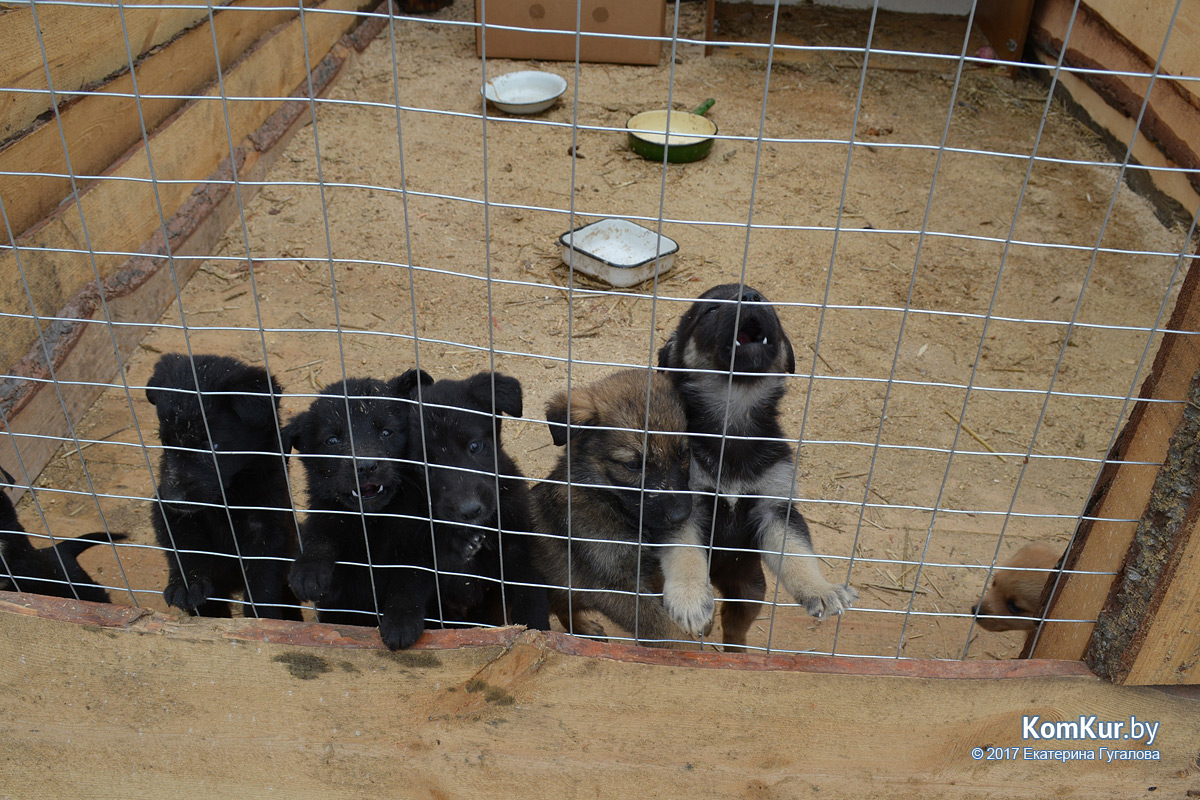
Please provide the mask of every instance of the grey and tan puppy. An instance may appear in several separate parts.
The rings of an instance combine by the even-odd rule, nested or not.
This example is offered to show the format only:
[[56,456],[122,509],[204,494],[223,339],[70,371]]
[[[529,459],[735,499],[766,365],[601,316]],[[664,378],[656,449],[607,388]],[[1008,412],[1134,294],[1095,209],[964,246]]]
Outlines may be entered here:
[[779,403],[786,390],[784,374],[795,372],[794,351],[774,309],[755,289],[734,283],[709,288],[685,313],[659,355],[659,363],[679,391],[686,408],[692,463],[690,487],[700,493],[694,500],[704,514],[702,526],[713,547],[710,577],[724,598],[740,602],[723,602],[721,616],[725,649],[741,649],[766,591],[761,559],[777,574],[784,589],[818,619],[850,608],[858,594],[849,586],[831,584],[820,572],[807,525],[790,498],[794,496],[795,451],[785,440],[779,417]]
[[689,465],[684,408],[669,382],[662,375],[627,369],[571,391],[569,407],[566,393],[559,393],[546,406],[554,443],[568,448],[546,481],[533,488],[535,526],[542,534],[535,549],[537,564],[550,585],[564,588],[550,589],[550,608],[569,632],[604,636],[603,629],[583,616],[583,611],[597,610],[644,642],[668,646],[686,646],[686,636],[706,633],[711,626],[714,607],[713,590],[707,579],[707,560],[688,488]]

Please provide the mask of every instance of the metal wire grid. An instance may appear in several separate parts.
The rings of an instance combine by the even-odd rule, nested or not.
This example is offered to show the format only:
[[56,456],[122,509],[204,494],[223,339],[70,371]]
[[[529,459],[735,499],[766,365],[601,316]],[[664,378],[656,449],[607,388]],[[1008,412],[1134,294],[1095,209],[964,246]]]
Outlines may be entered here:
[[[1089,518],[1071,508],[1051,515],[1017,510],[1017,497],[1028,465],[1040,460],[1073,461],[1090,465],[1098,476],[1107,459],[1039,452],[1036,446],[1049,402],[1055,398],[1119,400],[1122,405],[1108,436],[1109,449],[1115,440],[1135,394],[1140,376],[1158,335],[1169,331],[1161,326],[1169,307],[1170,289],[1190,264],[1189,249],[1197,222],[1194,218],[1178,252],[1118,249],[1101,245],[1118,194],[1115,190],[1109,201],[1104,221],[1094,246],[1021,240],[1015,235],[1030,177],[1035,166],[1046,163],[1118,169],[1117,188],[1129,170],[1168,170],[1139,164],[1130,159],[1134,141],[1129,141],[1124,158],[1115,165],[1109,162],[1057,158],[1038,155],[1054,89],[1062,73],[1087,74],[1100,71],[1065,67],[1061,57],[1054,67],[1026,66],[1047,71],[1051,86],[1042,115],[1042,124],[1030,153],[1012,153],[951,146],[947,141],[964,67],[981,60],[968,55],[969,33],[975,10],[969,15],[961,51],[957,56],[923,52],[883,49],[872,46],[879,4],[872,9],[867,43],[864,48],[800,46],[776,43],[777,4],[768,43],[739,43],[739,46],[760,47],[766,51],[767,67],[763,88],[759,126],[757,134],[720,134],[715,138],[754,144],[755,162],[751,198],[744,223],[713,219],[698,220],[671,216],[666,201],[666,169],[662,173],[657,216],[620,215],[651,224],[661,233],[664,224],[696,225],[745,229],[745,244],[741,267],[741,282],[746,283],[751,237],[758,231],[774,230],[832,233],[833,242],[824,295],[819,302],[778,302],[774,305],[816,311],[820,320],[807,371],[802,370],[792,377],[790,397],[794,403],[804,385],[804,414],[796,438],[788,441],[797,447],[796,473],[799,469],[800,447],[822,446],[866,449],[871,455],[861,502],[799,495],[794,498],[804,509],[820,506],[843,506],[858,512],[853,547],[848,555],[823,554],[853,586],[857,572],[879,563],[914,569],[913,589],[904,608],[874,608],[864,602],[850,614],[900,615],[903,621],[895,653],[873,653],[868,656],[901,657],[910,620],[917,618],[970,618],[970,613],[919,609],[915,605],[921,572],[928,568],[965,569],[979,573],[982,588],[995,571],[1005,569],[997,564],[1010,521],[1033,518],[1077,521]],[[428,273],[450,275],[460,280],[485,282],[488,318],[492,315],[492,287],[516,284],[553,292],[564,291],[556,284],[527,280],[515,281],[492,275],[491,248],[484,244],[484,275],[414,264],[410,235],[409,198],[437,199],[482,206],[486,235],[492,210],[509,209],[566,214],[574,229],[577,212],[574,191],[566,207],[498,202],[488,197],[488,148],[483,146],[481,157],[485,178],[481,197],[475,197],[415,190],[406,185],[402,112],[469,118],[480,122],[486,146],[489,118],[485,113],[473,114],[401,104],[395,41],[397,26],[475,25],[457,20],[397,16],[388,8],[387,29],[391,52],[393,101],[388,104],[315,97],[310,82],[307,102],[313,117],[312,132],[316,156],[316,181],[242,181],[235,173],[230,183],[236,194],[241,242],[245,245],[245,256],[206,254],[189,258],[211,261],[227,260],[250,263],[251,290],[258,324],[253,329],[234,325],[197,325],[188,321],[179,280],[175,277],[179,325],[162,320],[153,327],[180,330],[191,353],[191,334],[201,331],[252,332],[258,336],[264,366],[271,372],[271,357],[266,344],[266,334],[331,334],[337,337],[341,377],[348,377],[344,339],[347,334],[340,317],[333,243],[325,198],[326,188],[373,190],[398,195],[404,208],[405,261],[335,259],[338,264],[364,264],[408,270],[412,317],[417,320],[415,274]],[[921,225],[912,229],[871,229],[869,236],[915,236],[918,244],[904,306],[859,305],[830,302],[830,291],[834,278],[839,238],[844,232],[867,233],[843,224],[847,190],[853,168],[865,83],[872,57],[884,55],[918,59],[941,59],[954,66],[955,75],[941,140],[938,144],[875,142],[871,145],[882,152],[923,151],[934,153],[936,157]],[[140,503],[153,498],[107,490],[93,482],[82,450],[98,443],[110,447],[135,447],[140,450],[154,491],[156,478],[150,455],[161,447],[137,425],[132,395],[146,387],[129,384],[123,368],[114,382],[86,384],[123,393],[136,429],[137,443],[111,442],[79,436],[62,400],[61,387],[73,384],[54,375],[45,328],[56,323],[81,321],[73,318],[50,315],[36,309],[21,253],[41,250],[90,258],[96,281],[101,282],[96,255],[134,256],[139,254],[93,249],[87,235],[87,223],[79,203],[79,185],[86,182],[130,179],[76,173],[71,167],[70,154],[59,116],[60,105],[64,100],[97,92],[54,89],[47,53],[39,31],[47,89],[0,87],[0,92],[22,92],[46,94],[55,113],[67,166],[66,174],[27,172],[5,174],[68,178],[85,236],[85,248],[73,249],[5,245],[16,257],[30,310],[3,310],[0,314],[32,321],[39,333],[39,342],[51,370],[48,379],[4,375],[4,379],[52,385],[63,407],[70,434],[56,440],[74,451],[86,479],[87,492],[40,486],[30,496],[45,533],[31,531],[31,538],[56,541],[39,494],[52,493],[91,499],[105,528],[109,528],[100,499]],[[783,138],[766,136],[767,98],[776,51],[846,52],[862,59],[855,112],[848,138]],[[796,224],[765,224],[754,221],[753,193],[758,184],[762,148],[768,144],[807,145],[837,145],[846,147],[845,169],[836,222],[831,226]],[[1025,164],[1025,177],[1007,235],[990,237],[932,228],[929,220],[942,157],[948,153],[1010,159]],[[401,173],[400,186],[332,181],[324,177],[321,158],[319,109],[345,103],[395,110]],[[1075,307],[1069,321],[993,314],[1009,252],[1013,246],[1067,249],[1089,254],[1091,260]],[[977,313],[915,307],[912,295],[921,262],[921,254],[926,238],[986,242],[1004,248],[987,312]],[[241,192],[246,187],[299,186],[314,188],[321,194],[327,258],[252,258],[250,234]],[[1112,254],[1175,258],[1175,267],[1153,325],[1091,323],[1077,319],[1096,259],[1102,254]],[[334,327],[282,327],[265,325],[255,281],[255,265],[274,261],[304,261],[327,264],[334,301]],[[863,375],[837,376],[817,373],[826,314],[836,311],[900,314],[901,323],[889,372],[886,378]],[[908,320],[919,317],[976,320],[983,324],[969,379],[965,383],[910,380],[896,375],[904,333]],[[1062,343],[1053,377],[1045,389],[987,385],[978,380],[978,370],[988,328],[995,323],[1050,327],[1063,330]],[[1073,392],[1056,388],[1059,371],[1072,331],[1082,329],[1114,330],[1144,335],[1145,343],[1131,384],[1111,393]],[[884,423],[893,388],[914,386],[964,391],[958,426],[950,447],[888,443],[883,440]],[[1017,393],[1042,398],[1041,408],[1026,450],[996,452],[960,446],[963,419],[972,394]],[[866,386],[880,385],[886,390],[874,437],[866,440],[819,438],[808,431],[808,412],[815,387],[824,382],[842,382]],[[1007,509],[956,508],[942,501],[956,456],[1007,456],[1023,460],[1019,475]],[[879,454],[889,451],[919,451],[945,457],[945,467],[934,504],[872,501],[872,483]],[[414,323],[413,331],[354,331],[354,336],[372,336],[400,342],[412,349],[414,366],[421,367],[421,345],[448,345],[485,354],[494,369],[497,355],[566,364],[568,399],[571,391],[573,367],[644,367],[652,363],[657,342],[649,342],[646,362],[629,363],[578,358],[571,351],[573,314],[567,316],[568,335],[566,356],[497,348],[490,327],[487,347],[418,333]],[[995,516],[1003,522],[993,558],[988,563],[962,564],[931,559],[929,547],[938,515]],[[857,545],[869,510],[899,510],[928,514],[929,521],[924,542],[918,556],[900,559],[872,558],[859,554]],[[679,36],[680,5],[673,6],[672,35],[663,39],[670,52],[667,106],[673,102],[675,51],[682,44],[724,46],[720,43]],[[535,120],[508,120],[504,123],[569,128],[574,146],[581,132],[623,132],[623,129],[581,123],[576,93],[570,123]],[[126,49],[134,91],[126,96],[138,101],[142,141],[148,148],[149,136],[144,118],[140,116],[142,101],[153,99],[202,100],[206,97],[142,94],[138,92],[134,55],[126,36]],[[770,628],[765,646],[751,647],[769,652],[794,652],[773,638],[777,609],[788,615],[803,612],[777,592],[770,600]],[[656,279],[649,291],[628,293],[651,302],[652,318],[659,313],[659,301],[668,303],[662,315],[672,317],[691,299],[660,296]],[[1151,89],[1157,80],[1194,81],[1200,77],[1161,74],[1160,68],[1174,25],[1174,16],[1152,72],[1112,74],[1149,78]],[[218,93],[214,99],[225,107],[226,131],[231,159],[235,140],[228,126],[228,104],[239,101],[271,99],[284,101],[290,98],[236,97],[226,94],[218,57]],[[106,586],[138,605],[138,595],[157,595],[161,587],[132,586],[122,567],[120,583]],[[572,306],[578,298],[617,294],[576,284],[570,278],[565,291]],[[119,326],[144,324],[114,321],[102,296],[100,318],[83,322],[108,326],[111,332]],[[26,472],[19,447],[13,446],[20,485],[33,486],[36,477]],[[39,0],[27,4],[35,18],[40,5],[91,5],[112,9],[108,3],[67,3],[54,0]],[[150,169],[149,182],[157,194],[158,184],[197,182],[158,178],[147,148]],[[265,6],[221,7],[221,13],[266,11],[292,7]],[[130,542],[110,545],[121,565],[120,552],[129,548],[161,549],[156,546]],[[10,242],[15,241],[5,205],[14,199],[0,197],[0,210]],[[307,8],[299,7],[301,26],[308,15],[353,13]],[[214,6],[158,5],[153,8],[205,8],[211,30]],[[842,622],[839,618],[830,653],[861,656],[839,650],[838,643]],[[177,263],[188,257],[167,253],[172,276],[176,276]],[[116,6],[124,27],[125,14],[139,7],[118,2]],[[160,199],[158,203],[159,223],[166,240],[166,213]],[[485,28],[484,57],[480,59],[481,85],[487,76]],[[969,656],[972,632],[969,626],[961,657]],[[1147,90],[1135,129],[1139,128],[1151,91]],[[299,502],[293,515],[298,527],[304,506]],[[575,86],[579,86],[580,62],[575,58]],[[576,185],[575,162],[572,158],[571,187]],[[576,34],[576,48],[584,36],[604,36],[600,34]],[[314,394],[288,393],[288,397],[311,398]],[[306,66],[310,75],[312,66],[305,51]],[[121,361],[113,333],[113,350]],[[15,445],[22,437],[18,433],[11,438]],[[213,34],[214,53],[220,45]],[[1065,41],[1059,52],[1067,52]],[[588,211],[588,216],[605,216]],[[8,428],[7,417],[0,420]]]

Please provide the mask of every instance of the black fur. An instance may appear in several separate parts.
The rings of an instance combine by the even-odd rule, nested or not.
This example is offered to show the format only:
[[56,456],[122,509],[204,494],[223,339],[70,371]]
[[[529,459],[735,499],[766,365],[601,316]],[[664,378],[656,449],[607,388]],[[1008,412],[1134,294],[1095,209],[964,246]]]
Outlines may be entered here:
[[[33,546],[19,520],[13,503],[7,492],[0,490],[0,590],[17,591],[98,602],[111,602],[107,592],[96,584],[77,562],[78,554],[97,544],[121,541],[127,538],[124,534],[91,533],[77,538],[61,540],[49,548],[38,549]],[[14,478],[6,471],[0,468],[6,484],[15,484]]]
[[320,622],[379,627],[383,642],[392,650],[410,646],[424,629],[425,604],[413,599],[409,586],[424,579],[413,566],[433,565],[426,524],[405,517],[421,513],[419,474],[405,462],[409,436],[409,409],[405,401],[418,382],[427,384],[433,381],[424,371],[410,370],[389,382],[366,378],[351,379],[326,386],[319,397],[284,429],[288,447],[299,451],[307,475],[309,511],[300,533],[303,550],[290,571],[289,582],[298,597],[315,602]]
[[[284,580],[294,548],[295,525],[277,421],[280,384],[264,370],[225,356],[166,354],[159,358],[145,394],[157,412],[162,451],[153,523],[158,544],[168,549],[169,579],[163,594],[167,603],[201,616],[231,617],[231,603],[220,598],[243,596],[248,603],[244,616],[300,620],[300,611]],[[237,507],[264,507],[269,511]]]
[[[761,601],[766,591],[760,552],[799,554],[793,558],[772,557],[772,566],[786,570],[781,576],[785,586],[815,616],[842,612],[856,596],[852,588],[832,586],[820,576],[813,559],[810,532],[798,508],[787,500],[771,498],[792,496],[794,452],[779,421],[779,404],[787,388],[783,373],[795,373],[795,353],[773,307],[756,289],[738,284],[726,284],[710,288],[690,307],[659,354],[659,365],[673,382],[686,406],[693,460],[692,489],[710,493],[696,500],[706,510],[714,548],[709,577],[724,597]],[[725,603],[721,611],[726,645],[740,647],[758,610],[754,603]]]
[[[484,372],[462,380],[441,380],[421,390],[422,409],[410,410],[409,458],[425,462],[428,478],[428,507],[439,572],[436,586],[431,573],[410,587],[416,596],[427,598],[430,615],[453,623],[502,624],[509,622],[543,630],[550,628],[545,587],[517,585],[545,583],[532,563],[529,532],[533,530],[526,482],[515,463],[504,450],[501,441],[501,414],[522,415],[522,391],[519,381],[509,376]],[[500,592],[499,578],[504,577],[504,593]]]

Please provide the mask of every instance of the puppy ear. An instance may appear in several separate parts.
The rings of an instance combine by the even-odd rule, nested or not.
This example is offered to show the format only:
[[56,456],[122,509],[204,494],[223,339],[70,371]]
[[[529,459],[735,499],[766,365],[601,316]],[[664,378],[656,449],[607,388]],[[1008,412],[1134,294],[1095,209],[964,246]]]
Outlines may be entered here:
[[423,370],[417,369],[409,369],[400,375],[391,379],[388,383],[388,389],[392,396],[403,398],[411,398],[415,389],[418,385],[425,386],[432,384],[435,380]]
[[306,419],[307,412],[302,412],[281,428],[280,435],[284,454],[288,454],[293,450],[300,450],[301,433],[303,425],[302,420]]
[[148,381],[145,392],[147,399],[152,405],[157,406],[160,400],[165,399],[165,393],[160,389],[170,383],[168,375],[179,362],[186,360],[182,354],[176,353],[168,353],[162,355],[157,361],[151,376]]
[[276,418],[275,411],[277,399],[274,395],[267,393],[247,392],[249,393],[235,395],[230,397],[230,405],[236,416],[249,426],[256,428],[264,428],[276,426]]
[[493,384],[494,380],[495,412],[517,417],[522,416],[522,388],[518,379],[498,373],[482,372],[467,379],[471,395],[485,408],[492,408]]
[[0,467],[0,475],[2,475],[6,483],[15,485],[16,483],[15,478],[6,470],[2,467]]
[[675,350],[677,341],[677,331],[672,333],[665,344],[658,350],[658,368],[668,368],[676,366]]
[[795,358],[792,344],[786,334],[787,333],[782,333],[782,340],[786,353],[786,371],[790,374],[795,374]]
[[584,431],[580,429],[597,424],[598,416],[590,394],[586,390],[580,389],[572,393],[570,405],[570,422],[568,426],[567,409],[568,402],[566,393],[560,392],[549,401],[546,408],[546,415],[553,441],[556,446],[564,446],[568,440]]

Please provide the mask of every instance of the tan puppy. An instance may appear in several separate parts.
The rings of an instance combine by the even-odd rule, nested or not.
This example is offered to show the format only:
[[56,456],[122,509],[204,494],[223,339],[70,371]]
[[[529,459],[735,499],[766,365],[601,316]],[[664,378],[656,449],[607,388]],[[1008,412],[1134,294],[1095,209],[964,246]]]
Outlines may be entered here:
[[714,599],[706,557],[688,486],[690,464],[684,407],[668,380],[661,375],[629,368],[572,390],[569,412],[566,393],[558,393],[546,407],[554,444],[569,447],[547,480],[532,490],[536,530],[547,535],[535,544],[535,563],[553,588],[549,590],[550,609],[569,632],[603,637],[603,629],[581,615],[587,609],[601,612],[646,644],[675,647],[688,646],[687,637],[707,633],[713,621]]
[[990,631],[1033,630],[1042,614],[1041,597],[1051,570],[1057,566],[1060,554],[1045,542],[1035,542],[1022,547],[1002,566],[1015,569],[995,570],[992,584],[977,607],[973,610],[980,626]]

